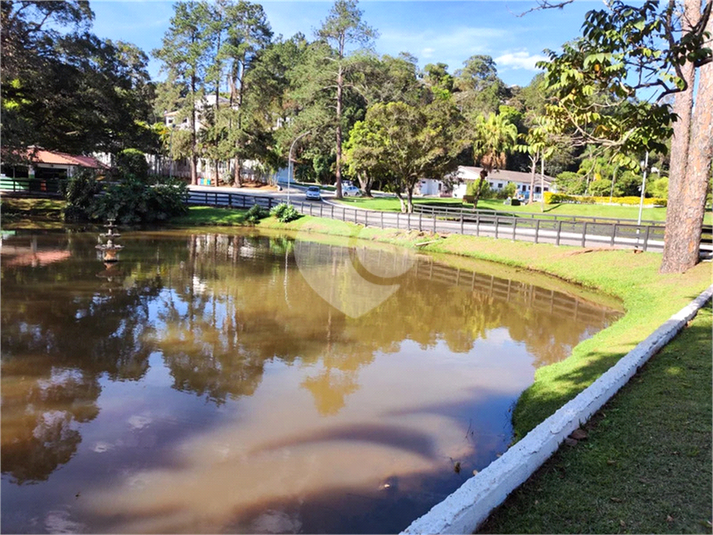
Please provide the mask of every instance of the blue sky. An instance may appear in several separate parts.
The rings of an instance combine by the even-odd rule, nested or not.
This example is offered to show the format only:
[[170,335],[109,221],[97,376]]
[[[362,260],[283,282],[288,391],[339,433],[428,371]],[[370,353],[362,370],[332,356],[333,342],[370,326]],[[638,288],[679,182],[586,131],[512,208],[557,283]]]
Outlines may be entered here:
[[[604,3],[594,0],[580,0],[562,10],[551,10],[530,13],[521,18],[516,15],[536,5],[529,1],[378,1],[362,0],[359,6],[367,23],[379,31],[380,36],[375,43],[376,53],[396,55],[403,50],[418,57],[421,67],[428,63],[442,62],[448,64],[452,73],[461,67],[464,60],[475,54],[490,55],[496,60],[500,76],[507,84],[527,85],[536,73],[534,63],[543,57],[543,49],[558,49],[564,42],[578,36],[585,13],[591,9],[601,9]],[[148,52],[159,46],[173,13],[173,3],[168,1],[108,1],[94,0],[90,3],[95,13],[94,32],[101,37],[132,42]],[[310,1],[261,1],[274,33],[288,37],[300,31],[311,39],[332,4],[332,0]],[[152,59],[150,70],[152,77],[159,78],[159,63]]]

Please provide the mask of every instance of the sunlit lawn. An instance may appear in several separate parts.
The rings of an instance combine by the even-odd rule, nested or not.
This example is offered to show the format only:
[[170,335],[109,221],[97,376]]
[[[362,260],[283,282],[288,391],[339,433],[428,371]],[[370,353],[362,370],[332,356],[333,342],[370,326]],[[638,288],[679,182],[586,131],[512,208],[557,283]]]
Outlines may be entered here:
[[495,533],[710,533],[712,489],[711,476],[711,313],[709,304],[683,332],[644,366],[620,392],[595,415],[586,426],[589,437],[574,447],[564,446],[529,480],[512,494],[500,508],[495,511],[481,531]]
[[[542,205],[538,203],[531,205],[509,206],[504,205],[502,200],[481,200],[478,204],[479,209],[528,214],[533,213],[546,213],[552,215],[563,215],[616,218],[637,220],[638,216],[639,206],[611,206],[601,205],[567,204],[544,205],[544,211]],[[400,211],[400,203],[396,197],[376,197],[374,198],[345,198],[341,202],[348,204],[370,209],[388,211]],[[472,208],[472,204],[463,204],[460,199],[438,198],[420,198],[413,201],[418,204],[458,208]],[[643,209],[642,219],[652,221],[665,221],[666,215],[666,208],[648,208]],[[705,216],[704,220],[705,224],[713,224],[713,216],[709,211]]]

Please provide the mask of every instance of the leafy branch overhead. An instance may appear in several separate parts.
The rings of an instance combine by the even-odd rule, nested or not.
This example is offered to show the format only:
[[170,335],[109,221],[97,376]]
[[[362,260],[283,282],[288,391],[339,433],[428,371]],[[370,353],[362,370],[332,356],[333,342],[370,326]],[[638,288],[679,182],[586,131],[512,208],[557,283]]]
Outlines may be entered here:
[[[711,49],[704,46],[705,33],[699,23],[679,41],[671,40],[674,3],[661,10],[656,0],[649,0],[639,7],[631,6],[618,0],[611,3],[608,9],[590,11],[585,18],[582,37],[573,42],[565,44],[561,53],[549,52],[549,61],[537,64],[545,71],[545,85],[558,97],[545,107],[551,132],[556,133],[571,129],[578,144],[598,144],[604,149],[613,149],[619,164],[631,167],[636,166],[637,155],[646,150],[666,151],[665,141],[672,136],[672,124],[676,117],[664,99],[667,95],[687,90],[687,83],[680,73],[680,65],[689,60],[700,66],[711,60]],[[710,16],[710,3],[705,12]]]

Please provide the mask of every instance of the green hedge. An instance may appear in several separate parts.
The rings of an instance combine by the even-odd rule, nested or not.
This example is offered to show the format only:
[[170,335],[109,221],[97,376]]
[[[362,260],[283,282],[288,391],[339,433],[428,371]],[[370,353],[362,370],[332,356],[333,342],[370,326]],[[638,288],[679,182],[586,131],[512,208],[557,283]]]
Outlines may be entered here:
[[[620,197],[612,197],[610,201],[610,196],[576,196],[559,193],[544,192],[544,200],[546,204],[572,203],[579,204],[610,204],[608,203],[623,205],[639,205],[640,201],[640,197],[636,196]],[[644,198],[644,205],[649,206],[658,206],[667,207],[667,200],[662,198]]]

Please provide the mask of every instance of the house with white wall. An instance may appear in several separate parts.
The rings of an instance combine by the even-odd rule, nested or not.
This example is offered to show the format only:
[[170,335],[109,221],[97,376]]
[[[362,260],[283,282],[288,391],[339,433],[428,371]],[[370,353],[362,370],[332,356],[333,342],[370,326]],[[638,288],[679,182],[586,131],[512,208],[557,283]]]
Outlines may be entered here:
[[[530,198],[531,173],[505,170],[499,170],[488,173],[486,180],[491,190],[496,191],[504,189],[510,183],[516,184],[516,196],[524,198]],[[453,197],[462,199],[466,192],[468,184],[480,180],[481,167],[473,166],[459,166],[452,179],[454,183],[453,190]],[[535,185],[533,195],[533,200],[540,200],[543,191],[549,191],[556,192],[555,179],[547,175],[541,176],[538,172],[535,177]]]

